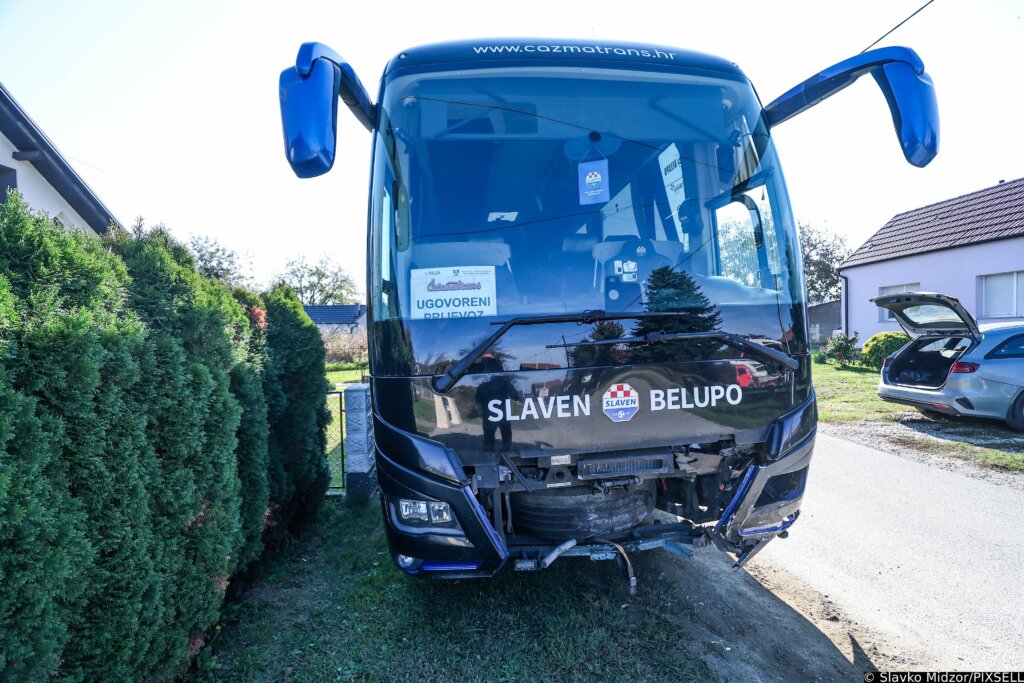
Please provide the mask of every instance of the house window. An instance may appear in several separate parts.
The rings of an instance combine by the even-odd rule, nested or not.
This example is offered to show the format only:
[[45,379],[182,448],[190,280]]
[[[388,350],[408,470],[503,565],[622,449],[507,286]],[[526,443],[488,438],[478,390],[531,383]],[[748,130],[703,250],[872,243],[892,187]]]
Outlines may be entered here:
[[997,318],[1024,317],[1024,271],[1013,272],[985,275],[981,277],[981,292],[982,296],[981,317],[986,318]]
[[16,189],[17,187],[16,170],[0,165],[0,204],[5,203],[9,189]]
[[[920,283],[910,283],[898,285],[880,287],[878,292],[880,296],[896,294],[901,294],[909,292],[920,291],[921,287]],[[896,321],[896,318],[891,310],[887,309],[879,308],[880,316],[880,321]]]

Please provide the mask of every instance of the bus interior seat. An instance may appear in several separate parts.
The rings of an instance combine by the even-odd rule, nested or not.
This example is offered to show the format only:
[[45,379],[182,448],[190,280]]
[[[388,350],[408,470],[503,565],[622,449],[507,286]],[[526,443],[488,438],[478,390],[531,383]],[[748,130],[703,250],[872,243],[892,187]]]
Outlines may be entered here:
[[674,266],[679,264],[681,256],[683,252],[683,243],[673,240],[653,240],[652,243],[656,252],[662,256],[670,260]]
[[510,274],[512,270],[510,261],[511,249],[507,243],[495,241],[464,241],[462,242],[439,242],[413,245],[410,256],[413,267],[421,268],[461,266],[487,266],[506,267]]

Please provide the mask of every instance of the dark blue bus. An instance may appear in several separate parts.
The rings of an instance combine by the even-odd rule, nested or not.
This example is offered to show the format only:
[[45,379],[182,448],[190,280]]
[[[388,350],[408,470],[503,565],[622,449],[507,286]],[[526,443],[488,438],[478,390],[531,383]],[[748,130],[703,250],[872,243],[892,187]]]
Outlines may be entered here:
[[797,231],[770,129],[869,73],[882,89],[907,161],[924,167],[938,152],[938,124],[934,90],[918,56],[907,48],[883,48],[837,63],[764,107],[742,70],[728,60],[671,47],[558,40],[493,40],[432,45],[403,51],[387,65],[374,103],[348,64],[322,44],[306,43],[280,81],[286,155],[300,178],[322,174],[333,166],[338,99],[374,134],[368,240],[369,345],[376,459],[384,521],[393,559],[406,573],[447,577],[490,576],[508,563],[520,570],[543,569],[561,555],[609,559],[658,546],[686,554],[690,547],[713,544],[743,564],[773,538],[786,535],[799,514],[816,430],[804,284]]

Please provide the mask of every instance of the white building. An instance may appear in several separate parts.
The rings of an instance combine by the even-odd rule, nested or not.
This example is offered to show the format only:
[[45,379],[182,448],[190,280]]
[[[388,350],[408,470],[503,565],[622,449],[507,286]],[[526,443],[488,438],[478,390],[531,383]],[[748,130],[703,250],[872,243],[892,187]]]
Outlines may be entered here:
[[44,211],[67,226],[102,234],[112,226],[120,227],[118,221],[68,163],[52,143],[0,83],[0,203],[5,201],[9,188],[16,188],[33,209]]
[[861,342],[880,331],[900,331],[900,327],[888,312],[878,308],[869,301],[872,297],[907,291],[929,291],[955,296],[981,323],[1024,321],[1024,177],[978,191],[899,214],[887,223],[841,265],[843,330],[848,334],[859,332]]

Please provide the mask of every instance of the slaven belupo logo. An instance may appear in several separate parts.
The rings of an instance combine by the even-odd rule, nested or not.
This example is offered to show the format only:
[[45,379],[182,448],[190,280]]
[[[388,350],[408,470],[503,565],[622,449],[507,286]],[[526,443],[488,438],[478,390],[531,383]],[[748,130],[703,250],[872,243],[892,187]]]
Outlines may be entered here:
[[613,422],[627,422],[639,411],[639,395],[628,383],[613,384],[603,395],[602,410]]

